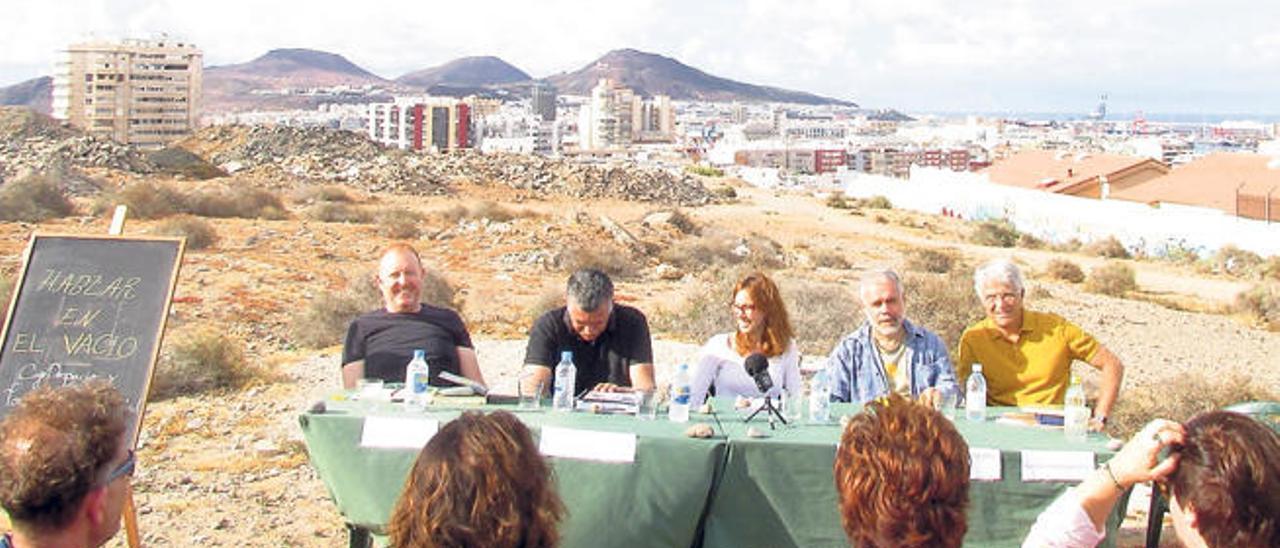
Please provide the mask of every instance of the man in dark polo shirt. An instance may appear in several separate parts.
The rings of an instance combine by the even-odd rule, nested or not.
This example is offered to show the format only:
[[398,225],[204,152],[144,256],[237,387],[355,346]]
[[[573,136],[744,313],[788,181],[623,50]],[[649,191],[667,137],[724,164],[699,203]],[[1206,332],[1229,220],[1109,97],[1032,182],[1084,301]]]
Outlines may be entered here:
[[541,384],[544,393],[551,390],[552,374],[563,350],[572,351],[577,372],[574,394],[593,387],[607,391],[627,387],[651,389],[655,386],[651,340],[646,317],[636,308],[613,303],[613,282],[599,270],[585,269],[574,272],[568,279],[566,293],[566,306],[554,309],[542,315],[532,327],[525,357],[524,390],[531,391]]
[[424,349],[430,370],[430,385],[452,387],[453,383],[439,379],[440,371],[447,371],[484,383],[469,334],[460,316],[452,310],[420,303],[424,271],[417,253],[409,244],[398,243],[387,247],[381,258],[378,278],[385,308],[366,313],[353,320],[348,329],[342,356],[342,374],[344,387],[352,389],[360,378],[378,378],[388,382],[404,382],[407,364],[413,358],[414,349]]

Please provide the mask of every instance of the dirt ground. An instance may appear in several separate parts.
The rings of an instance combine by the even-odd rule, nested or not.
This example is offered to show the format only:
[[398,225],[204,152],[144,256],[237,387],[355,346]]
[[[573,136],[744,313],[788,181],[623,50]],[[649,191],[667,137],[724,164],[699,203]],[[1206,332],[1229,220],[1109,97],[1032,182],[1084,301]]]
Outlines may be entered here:
[[[241,340],[250,359],[272,375],[243,389],[178,397],[148,404],[134,485],[145,546],[344,546],[343,522],[308,462],[296,419],[300,412],[338,387],[338,348],[302,349],[291,338],[293,317],[321,293],[341,290],[348,276],[372,270],[379,249],[389,241],[371,224],[320,223],[297,218],[280,221],[212,219],[220,240],[212,249],[186,253],[169,325],[171,332],[210,325]],[[449,197],[379,196],[365,207],[401,206],[424,214],[423,237],[415,242],[427,263],[461,288],[462,312],[476,340],[482,370],[497,391],[512,391],[514,374],[520,364],[531,307],[563,281],[564,272],[547,261],[566,245],[623,246],[597,219],[605,214],[639,239],[667,246],[680,236],[639,222],[658,206],[618,201],[583,203],[563,198],[514,201],[506,191],[478,186]],[[1035,272],[1054,257],[1066,257],[1087,269],[1103,261],[1078,254],[974,246],[963,241],[968,228],[964,221],[898,211],[863,210],[861,216],[827,207],[814,196],[738,187],[739,202],[684,210],[705,228],[767,235],[787,249],[827,249],[845,256],[852,269],[814,268],[797,264],[778,270],[777,277],[804,275],[853,286],[861,269],[885,266],[902,267],[907,249],[953,249],[971,265],[996,256],[1011,256]],[[1030,299],[1029,306],[1063,314],[1097,336],[1123,359],[1127,369],[1124,390],[1147,388],[1167,377],[1189,371],[1240,372],[1280,391],[1280,334],[1258,330],[1231,316],[1172,310],[1152,303],[1090,294],[1072,285],[1036,279],[1049,296]],[[1177,298],[1207,311],[1225,306],[1247,283],[1228,278],[1203,276],[1186,267],[1129,260],[1143,293]],[[11,276],[20,266],[22,250],[32,232],[105,233],[107,219],[74,217],[41,224],[0,223],[0,273]],[[636,279],[619,283],[619,291],[644,311],[678,307],[694,278],[661,279],[655,261],[649,261]],[[538,214],[500,223],[466,218],[454,222],[432,213],[486,199]],[[694,353],[697,342],[658,331],[659,374]],[[157,222],[136,220],[127,227],[126,234],[148,234]],[[1122,543],[1141,543],[1130,531]]]

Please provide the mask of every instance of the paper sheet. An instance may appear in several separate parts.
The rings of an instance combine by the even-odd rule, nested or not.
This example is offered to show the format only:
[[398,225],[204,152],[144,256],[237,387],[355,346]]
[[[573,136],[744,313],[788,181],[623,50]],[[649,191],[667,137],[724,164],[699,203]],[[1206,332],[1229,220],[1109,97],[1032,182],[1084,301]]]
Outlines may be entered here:
[[552,427],[541,428],[540,451],[547,456],[584,460],[627,463],[634,462],[637,440],[636,435],[632,433],[603,432]]
[[1095,459],[1093,452],[1077,451],[1047,451],[1027,450],[1021,452],[1021,475],[1023,481],[1081,481],[1085,479],[1094,471]]
[[1002,477],[1002,463],[1000,450],[987,448],[970,448],[970,455],[971,459],[970,470],[970,479],[976,481],[1000,481]]
[[422,417],[385,417],[371,416],[364,419],[360,447],[422,449],[439,429],[439,421]]

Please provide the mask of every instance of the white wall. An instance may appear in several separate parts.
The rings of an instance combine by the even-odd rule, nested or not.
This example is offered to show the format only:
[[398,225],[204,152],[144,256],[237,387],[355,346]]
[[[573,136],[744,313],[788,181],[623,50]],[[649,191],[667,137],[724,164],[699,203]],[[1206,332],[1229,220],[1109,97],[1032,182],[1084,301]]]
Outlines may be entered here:
[[1113,235],[1130,248],[1158,255],[1171,246],[1183,246],[1207,255],[1228,243],[1264,255],[1280,255],[1280,224],[1234,217],[1219,210],[1169,204],[1156,208],[1134,202],[1073,197],[991,183],[985,174],[913,167],[909,181],[853,172],[841,176],[846,195],[862,198],[883,194],[898,208],[936,214],[946,208],[967,219],[978,220],[1006,218],[1019,230],[1049,241],[1062,242],[1075,238],[1087,242]]

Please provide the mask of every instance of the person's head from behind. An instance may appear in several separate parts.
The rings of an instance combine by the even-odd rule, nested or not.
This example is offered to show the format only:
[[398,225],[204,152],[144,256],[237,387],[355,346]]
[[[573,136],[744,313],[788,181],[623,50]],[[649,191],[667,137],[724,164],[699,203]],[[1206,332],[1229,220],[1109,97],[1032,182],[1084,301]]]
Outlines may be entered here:
[[105,380],[92,380],[78,385],[56,388],[41,387],[26,394],[0,425],[0,504],[8,514],[20,542],[57,544],[71,546],[100,546],[118,532],[125,497],[134,462],[125,437],[129,412],[122,396]]
[[583,341],[590,342],[599,337],[607,327],[613,307],[613,297],[614,287],[608,275],[597,269],[581,269],[571,274],[566,285],[566,298],[568,321],[571,329]]
[[762,273],[757,272],[745,276],[736,283],[731,296],[731,310],[736,326],[735,345],[740,354],[744,355],[758,350],[769,356],[776,356],[785,352],[793,335],[788,313],[777,286],[769,277]]
[[851,542],[858,547],[914,546],[961,546],[967,529],[966,516],[969,488],[969,453],[967,445],[952,423],[932,408],[912,402],[896,394],[870,401],[862,412],[852,418],[844,430],[835,460],[834,473],[843,526]]
[[1234,547],[1280,547],[1280,435],[1261,423],[1245,415],[1224,411],[1215,411],[1198,415],[1185,424],[1184,443],[1173,450],[1179,457],[1177,469],[1165,480],[1171,492],[1170,509],[1178,536],[1187,546]]
[[412,313],[419,311],[424,273],[420,258],[416,250],[408,243],[394,243],[384,249],[379,263],[378,282],[385,309],[393,313]]
[[555,491],[549,468],[535,446],[529,430],[510,413],[500,411],[486,415],[470,411],[443,426],[419,454],[404,490],[393,512],[389,528],[393,545],[406,547],[507,546],[543,547],[555,545],[558,541],[557,524],[564,512],[563,505]]

